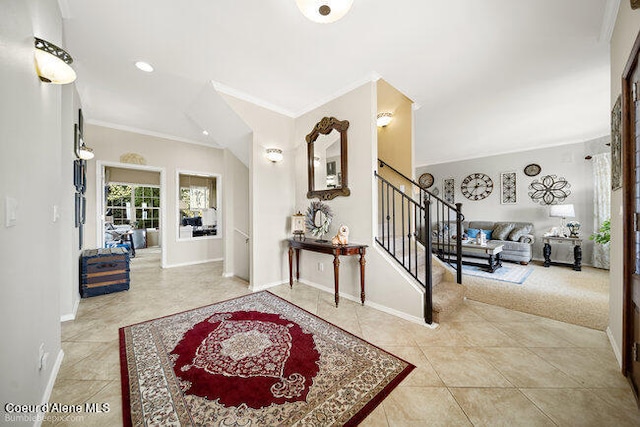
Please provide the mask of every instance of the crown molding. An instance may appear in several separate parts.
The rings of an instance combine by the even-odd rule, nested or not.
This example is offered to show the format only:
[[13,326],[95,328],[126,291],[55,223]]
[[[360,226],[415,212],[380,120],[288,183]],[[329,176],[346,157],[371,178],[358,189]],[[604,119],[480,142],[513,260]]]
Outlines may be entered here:
[[219,92],[256,105],[291,118],[295,118],[295,114],[289,110],[280,107],[259,98],[253,96],[246,93],[213,80],[209,81],[215,90]]
[[617,18],[621,0],[607,0],[605,6],[598,42],[603,43],[610,43],[613,32]]
[[125,131],[169,140],[198,145],[210,148],[218,149],[222,149],[218,144],[202,142],[176,136],[148,130],[107,122],[95,120],[85,120],[85,123],[113,129]]

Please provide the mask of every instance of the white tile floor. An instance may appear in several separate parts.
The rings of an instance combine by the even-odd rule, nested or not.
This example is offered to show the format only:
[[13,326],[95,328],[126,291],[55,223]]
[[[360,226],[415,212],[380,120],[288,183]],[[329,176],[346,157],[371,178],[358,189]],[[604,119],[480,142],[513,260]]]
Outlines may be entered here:
[[[337,309],[333,304],[333,295],[296,283],[292,289],[285,285],[272,288],[272,292],[377,345],[416,365],[415,369],[362,424],[367,426],[544,425],[579,426],[640,426],[640,415],[627,382],[621,374],[605,333],[468,300],[457,313],[435,330],[429,329],[343,299]],[[44,425],[120,426],[122,416],[118,340],[118,327],[201,306],[248,293],[247,284],[234,278],[221,278],[221,263],[215,263],[164,270],[160,269],[157,254],[142,252],[132,263],[131,290],[82,300],[76,320],[62,324],[65,357],[50,401],[71,404],[108,402],[111,410],[107,413],[89,415],[85,413],[65,420],[50,418]]]

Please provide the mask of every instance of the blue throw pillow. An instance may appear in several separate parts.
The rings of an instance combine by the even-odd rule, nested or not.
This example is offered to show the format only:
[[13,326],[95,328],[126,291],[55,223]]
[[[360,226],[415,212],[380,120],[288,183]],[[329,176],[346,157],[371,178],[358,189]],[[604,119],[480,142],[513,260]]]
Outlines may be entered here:
[[486,235],[486,240],[491,240],[492,238],[492,230],[480,230],[482,233]]
[[475,239],[480,231],[481,230],[477,229],[469,228],[467,231],[467,234],[470,239]]

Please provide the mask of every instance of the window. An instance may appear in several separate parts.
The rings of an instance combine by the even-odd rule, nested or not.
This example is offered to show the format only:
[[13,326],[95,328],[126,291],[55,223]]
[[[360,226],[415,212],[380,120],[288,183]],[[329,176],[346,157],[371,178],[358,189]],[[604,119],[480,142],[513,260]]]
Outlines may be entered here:
[[140,229],[151,228],[159,228],[160,224],[160,188],[153,186],[144,186],[132,184],[119,184],[111,183],[107,185],[107,210],[112,218],[112,223],[116,225],[125,224],[130,224]]
[[179,238],[185,238],[211,236],[215,236],[219,235],[218,219],[219,209],[219,195],[218,191],[219,177],[215,176],[210,176],[178,173],[178,180],[179,184],[178,191],[178,202]]

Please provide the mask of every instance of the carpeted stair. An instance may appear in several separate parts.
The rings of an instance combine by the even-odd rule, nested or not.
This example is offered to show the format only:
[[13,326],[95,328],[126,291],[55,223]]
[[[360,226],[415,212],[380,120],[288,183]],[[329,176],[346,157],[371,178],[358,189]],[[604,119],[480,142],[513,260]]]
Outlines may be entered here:
[[[452,272],[443,265],[441,261],[432,255],[433,313],[433,322],[440,323],[453,313],[456,309],[464,300],[465,289],[462,285],[457,283]],[[409,250],[411,253],[411,266],[415,269],[416,255],[417,252],[418,272],[418,276],[424,280],[425,274],[425,251],[423,245],[413,239],[408,245],[405,241],[405,249],[404,256],[405,262],[408,266],[409,260]],[[401,238],[397,238],[395,246],[395,256],[399,261],[403,258],[402,242]]]

